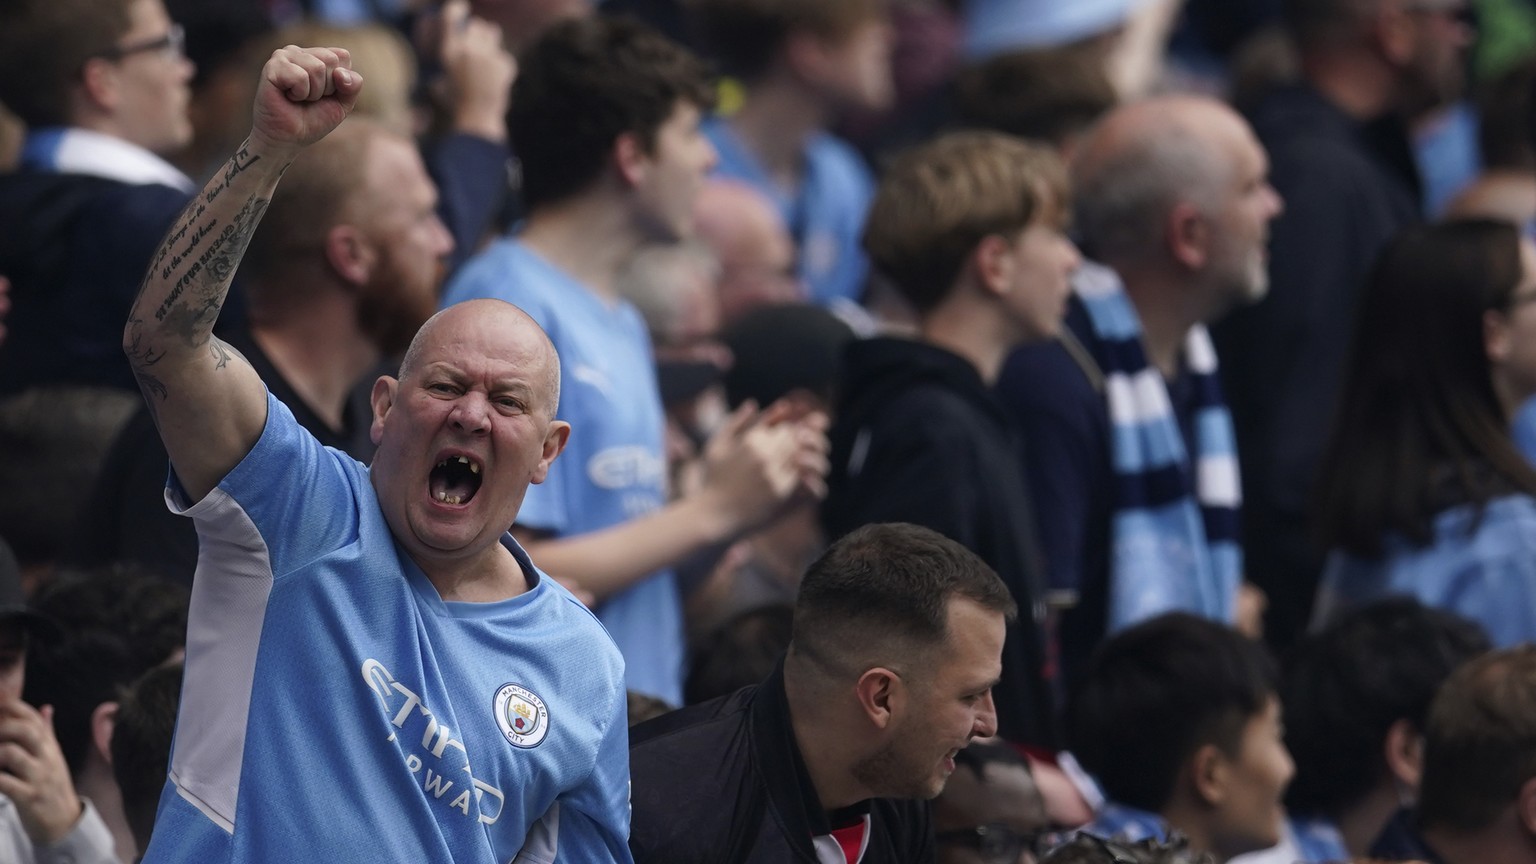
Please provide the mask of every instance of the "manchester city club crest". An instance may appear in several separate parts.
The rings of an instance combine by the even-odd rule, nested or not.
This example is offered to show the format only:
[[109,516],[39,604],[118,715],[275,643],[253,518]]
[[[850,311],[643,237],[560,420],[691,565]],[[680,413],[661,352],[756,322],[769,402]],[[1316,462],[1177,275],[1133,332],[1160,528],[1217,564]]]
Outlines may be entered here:
[[547,707],[540,697],[521,685],[509,683],[497,689],[494,700],[494,712],[500,731],[510,744],[519,748],[533,748],[543,741],[549,729],[549,715]]

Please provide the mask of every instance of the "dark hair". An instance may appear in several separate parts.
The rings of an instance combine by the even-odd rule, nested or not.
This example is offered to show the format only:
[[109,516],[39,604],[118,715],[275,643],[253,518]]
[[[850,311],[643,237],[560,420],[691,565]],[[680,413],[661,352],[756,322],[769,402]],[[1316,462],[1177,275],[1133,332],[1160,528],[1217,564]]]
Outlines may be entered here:
[[[1017,615],[1017,606],[1006,585],[988,565],[963,546],[930,529],[904,522],[865,525],[836,541],[810,567],[801,584],[794,613],[791,655],[805,657],[825,668],[850,673],[849,664],[870,661],[872,651],[916,653],[942,645],[948,637],[948,608],[951,598],[964,597],[1011,620]],[[873,662],[897,666],[902,658],[888,657]]]
[[1056,48],[1008,52],[963,69],[955,81],[955,118],[957,126],[993,130],[1025,138],[1044,140],[1059,148],[1116,105],[1117,94],[1104,69],[1102,51],[1089,41]]
[[1422,732],[1431,701],[1444,680],[1460,665],[1491,647],[1480,625],[1453,613],[1426,607],[1413,598],[1397,597],[1354,610],[1324,630],[1298,643],[1286,666],[1282,686],[1287,745],[1298,768],[1285,798],[1291,812],[1337,820],[1342,812],[1358,804],[1389,773],[1382,746],[1391,725],[1403,719]]
[[111,743],[113,774],[121,794],[125,816],[140,853],[147,847],[153,830],[160,795],[166,780],[184,670],[181,662],[156,667],[143,675],[123,693],[116,716]]
[[734,360],[724,379],[727,401],[734,408],[750,398],[765,407],[796,390],[803,390],[830,404],[843,350],[856,337],[853,329],[825,307],[807,303],[769,305],[751,309],[725,328],[720,337],[731,350]]
[[1119,803],[1153,812],[1159,812],[1171,798],[1180,769],[1199,748],[1213,744],[1235,757],[1247,722],[1262,712],[1276,693],[1276,670],[1264,647],[1223,624],[1183,613],[1174,613],[1155,618],[1121,632],[1100,645],[1089,658],[1071,690],[1066,715],[1068,747],[1088,771],[1096,776],[1108,796]]
[[126,423],[143,404],[142,397],[121,388],[45,384],[0,399],[0,536],[5,536],[23,567],[66,559],[79,541],[80,524],[88,502],[80,490],[91,490],[107,454]]
[[729,619],[702,640],[692,652],[693,660],[684,687],[684,704],[692,705],[735,692],[743,687],[760,683],[775,669],[790,644],[794,611],[789,605],[769,605],[745,611]]
[[513,151],[522,162],[522,193],[529,209],[578,195],[600,176],[618,137],[633,132],[648,153],[655,144],[658,129],[670,118],[680,102],[691,102],[707,111],[713,99],[706,68],[693,54],[646,26],[626,19],[595,17],[565,21],[553,27],[521,57],[509,115],[509,128]]
[[1511,224],[1478,220],[1407,229],[1391,241],[1379,256],[1360,299],[1353,342],[1332,434],[1321,464],[1317,523],[1322,544],[1370,559],[1381,555],[1385,538],[1400,534],[1419,546],[1431,542],[1433,517],[1452,506],[1469,502],[1479,510],[1493,498],[1518,491],[1536,495],[1536,472],[1516,449],[1494,387],[1484,340],[1484,312],[1507,308],[1522,271],[1517,230]]
[[933,310],[949,296],[970,255],[987,236],[998,235],[1010,240],[1038,220],[1063,217],[1069,206],[1067,175],[1059,157],[1050,148],[995,131],[960,131],[946,134],[903,153],[892,162],[880,180],[861,240],[875,270],[890,281],[921,316]]
[[803,31],[832,42],[849,35],[863,22],[884,17],[884,0],[686,0],[698,42],[726,73],[751,82],[769,69],[792,33]]
[[1344,42],[1359,29],[1366,15],[1376,7],[1380,0],[1283,0],[1284,23],[1297,48],[1304,54],[1317,50],[1331,48]]
[[34,127],[71,125],[72,88],[82,82],[82,70],[89,59],[110,53],[121,38],[131,30],[130,0],[8,0],[0,5],[0,100],[27,125]]
[[1522,787],[1536,776],[1536,646],[1525,644],[1475,658],[1451,675],[1434,700],[1426,727],[1422,780],[1418,812],[1421,824],[1428,828],[1442,828],[1461,834],[1475,833],[1487,827],[1518,799]]
[[61,750],[73,773],[83,770],[91,741],[91,716],[98,705],[117,699],[121,690],[149,670],[167,661],[185,642],[189,598],[187,589],[136,565],[120,565],[89,571],[61,571],[32,598],[32,606],[61,624],[61,638],[36,643],[28,654],[23,698],[32,705],[54,705],[54,728]]

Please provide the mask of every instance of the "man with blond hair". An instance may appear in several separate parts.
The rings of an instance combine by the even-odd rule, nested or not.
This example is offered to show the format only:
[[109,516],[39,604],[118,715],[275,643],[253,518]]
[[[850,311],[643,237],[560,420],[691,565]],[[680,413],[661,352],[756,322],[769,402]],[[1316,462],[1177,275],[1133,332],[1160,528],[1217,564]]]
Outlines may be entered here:
[[830,538],[872,522],[907,521],[933,528],[970,548],[998,572],[1023,611],[1010,629],[996,698],[1000,734],[1011,741],[1049,746],[1054,740],[1053,711],[1040,621],[1040,572],[1032,516],[1011,421],[990,392],[1008,354],[1020,342],[1053,338],[1059,331],[1071,275],[1080,259],[1064,232],[1068,192],[1064,169],[1052,150],[998,133],[954,133],[907,153],[890,166],[878,190],[863,243],[877,271],[894,284],[919,317],[917,339],[877,338],[851,344],[844,356],[840,403],[835,407],[829,492],[821,515]]

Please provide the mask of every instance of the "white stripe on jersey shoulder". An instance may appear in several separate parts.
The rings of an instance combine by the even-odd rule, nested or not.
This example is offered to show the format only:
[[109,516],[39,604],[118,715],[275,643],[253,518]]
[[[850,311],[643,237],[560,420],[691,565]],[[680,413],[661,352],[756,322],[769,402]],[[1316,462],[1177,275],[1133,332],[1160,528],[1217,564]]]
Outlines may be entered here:
[[560,821],[560,803],[558,800],[552,803],[548,811],[532,825],[528,832],[524,847],[510,864],[554,864],[558,853],[558,845]]
[[248,513],[226,491],[216,488],[185,513],[196,519],[199,533],[199,556],[191,595],[183,690],[169,770],[180,795],[228,832],[233,833],[254,685],[257,658],[273,580],[271,552]]

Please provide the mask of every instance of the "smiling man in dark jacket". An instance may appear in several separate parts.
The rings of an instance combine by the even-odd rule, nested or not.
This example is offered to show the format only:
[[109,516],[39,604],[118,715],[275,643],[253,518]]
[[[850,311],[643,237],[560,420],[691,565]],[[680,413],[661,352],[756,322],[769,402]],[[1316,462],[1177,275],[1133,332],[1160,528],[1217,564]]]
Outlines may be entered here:
[[913,864],[933,861],[933,839],[926,799],[936,797],[955,768],[955,755],[975,737],[990,737],[998,728],[990,688],[998,681],[1007,622],[1018,613],[1007,586],[976,555],[935,532],[909,524],[868,525],[837,542],[808,570],[799,592],[788,656],[762,684],[640,724],[631,731],[632,827],[630,845],[637,864]]
[[831,440],[831,469],[822,520],[831,538],[873,521],[909,521],[930,527],[970,548],[999,573],[1024,612],[1010,629],[997,701],[1001,735],[1012,742],[1050,747],[1055,743],[1045,641],[1040,626],[1041,570],[1034,542],[1033,521],[1011,422],[990,391],[1010,350],[1021,342],[1051,338],[1061,329],[1071,274],[1081,259],[1062,229],[1067,201],[1065,171],[1052,151],[997,133],[962,132],[949,135],[908,153],[889,168],[879,188],[863,241],[877,270],[900,290],[920,318],[917,339],[878,338],[852,344],[847,351]]

